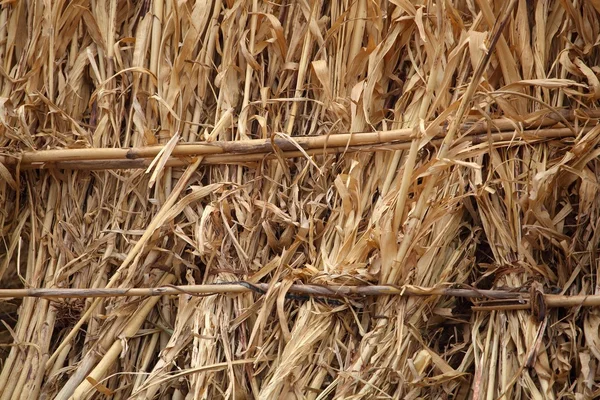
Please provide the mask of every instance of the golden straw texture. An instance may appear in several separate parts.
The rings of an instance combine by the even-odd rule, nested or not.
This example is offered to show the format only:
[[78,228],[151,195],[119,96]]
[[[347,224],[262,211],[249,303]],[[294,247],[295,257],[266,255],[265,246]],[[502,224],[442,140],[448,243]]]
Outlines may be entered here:
[[[593,307],[599,299],[600,195],[600,110],[600,6],[597,0],[449,0],[445,1],[253,0],[31,0],[0,3],[0,295],[0,315],[0,398],[85,399],[454,399],[597,398],[600,394],[600,311]],[[327,286],[347,295],[328,300]]]

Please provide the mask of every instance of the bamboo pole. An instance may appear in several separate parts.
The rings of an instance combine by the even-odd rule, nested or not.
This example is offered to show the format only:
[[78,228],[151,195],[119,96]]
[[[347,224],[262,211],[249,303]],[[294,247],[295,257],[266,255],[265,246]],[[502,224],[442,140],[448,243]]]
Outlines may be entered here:
[[[11,166],[20,163],[20,170],[56,168],[76,170],[133,169],[147,168],[154,157],[159,153],[163,146],[150,146],[138,148],[95,148],[48,150],[22,153],[20,157],[0,156],[0,163]],[[296,137],[294,143],[282,138],[274,139],[275,145],[284,150],[281,154],[286,158],[295,158],[307,155],[336,154],[348,152],[401,150],[410,148],[414,129],[399,129],[389,131],[349,134]],[[240,164],[256,162],[274,157],[274,149],[270,140],[225,141],[197,144],[184,144],[175,146],[171,158],[165,166],[185,166],[191,162],[185,158],[204,156],[202,164]],[[481,130],[473,128],[470,133],[454,141],[454,143],[470,142],[478,144],[490,141],[496,146],[515,145],[553,139],[573,137],[573,131],[569,128],[541,128],[529,129],[519,132],[513,129],[491,134],[472,134]],[[431,141],[431,145],[440,146],[444,139],[440,138]],[[578,133],[590,131],[591,127],[579,128]]]

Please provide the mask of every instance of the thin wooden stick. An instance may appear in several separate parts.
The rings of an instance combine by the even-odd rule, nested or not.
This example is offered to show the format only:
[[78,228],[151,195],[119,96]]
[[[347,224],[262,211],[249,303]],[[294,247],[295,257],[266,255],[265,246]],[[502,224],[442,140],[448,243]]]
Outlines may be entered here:
[[[138,169],[147,168],[152,159],[161,150],[163,146],[153,146],[138,148],[101,148],[48,150],[36,152],[26,152],[21,155],[21,170],[56,168],[60,169],[81,170]],[[288,141],[280,138],[274,139],[275,144],[283,150],[282,154],[286,158],[302,157],[306,154],[313,155],[337,154],[346,152],[403,150],[410,148],[413,129],[400,129],[399,130],[364,133],[299,137],[293,138],[305,151],[298,151],[296,146]],[[184,166],[190,163],[189,159],[196,156],[204,156],[202,164],[239,164],[252,163],[274,157],[272,141],[259,140],[227,141],[199,144],[183,144],[174,147],[171,158],[165,166]],[[495,146],[518,145],[545,140],[573,137],[573,132],[568,128],[537,128],[518,132],[514,130],[491,134],[468,134],[458,139],[453,143],[470,142],[477,144],[491,140]],[[18,158],[5,156],[0,158],[0,163],[7,165],[14,165],[18,163]],[[443,138],[430,141],[433,146],[441,145]],[[592,127],[585,127],[578,131],[584,133],[589,131]]]
[[[218,284],[167,286],[152,288],[94,288],[90,289],[68,288],[56,288],[50,289],[40,288],[18,289],[0,289],[0,298],[14,298],[33,297],[54,299],[59,298],[86,298],[159,296],[183,294],[200,295],[225,294],[236,294],[254,291],[266,293],[269,289],[269,285],[265,283],[253,284],[243,281]],[[389,285],[357,286],[333,286],[293,284],[288,291],[295,294],[329,297],[360,296],[381,296],[385,295],[418,296],[444,295],[458,297],[504,299],[516,299],[528,294],[505,290],[488,290],[445,288],[428,288],[408,285],[401,287],[397,287]]]
[[[493,299],[506,300],[507,302],[500,305],[490,306],[476,306],[476,310],[484,310],[501,308],[506,310],[527,309],[530,293],[508,289],[482,290],[467,288],[424,287],[408,285],[400,287],[389,285],[340,286],[310,285],[294,284],[289,288],[289,293],[301,295],[334,298],[340,298],[352,296],[447,296],[477,299]],[[269,290],[269,284],[265,283],[253,284],[243,281],[218,284],[167,286],[152,288],[103,288],[89,289],[67,288],[56,288],[0,289],[0,298],[17,298],[32,297],[52,299],[73,298],[139,297],[150,296],[164,296],[184,294],[195,295],[220,295],[247,293],[253,291],[265,293]],[[565,295],[545,294],[544,299],[546,306],[550,308],[561,308],[582,306],[587,307],[600,306],[600,295],[579,295],[569,296]]]

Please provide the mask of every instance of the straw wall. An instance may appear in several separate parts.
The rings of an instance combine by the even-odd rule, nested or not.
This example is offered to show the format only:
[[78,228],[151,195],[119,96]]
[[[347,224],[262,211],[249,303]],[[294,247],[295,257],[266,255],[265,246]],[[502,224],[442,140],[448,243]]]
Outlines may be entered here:
[[[596,106],[600,97],[599,2],[578,0],[448,1],[246,0],[66,1],[4,1],[0,7],[0,295],[0,400],[13,398],[212,399],[367,399],[376,398],[537,399],[598,397],[600,311],[573,301],[566,308],[561,296],[598,294],[600,131]],[[158,288],[170,288],[168,295],[147,296],[134,292],[95,297],[92,289]],[[361,287],[379,285],[368,294],[324,295],[324,286]],[[56,289],[53,296],[24,297],[18,289]],[[508,300],[493,300],[481,291],[489,288]],[[298,293],[302,284],[314,292]],[[66,289],[80,289],[78,298]]]

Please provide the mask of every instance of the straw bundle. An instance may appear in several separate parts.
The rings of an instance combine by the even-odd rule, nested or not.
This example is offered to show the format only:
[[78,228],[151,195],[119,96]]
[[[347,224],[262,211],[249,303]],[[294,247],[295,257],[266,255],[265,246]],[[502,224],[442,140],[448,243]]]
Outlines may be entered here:
[[0,276],[1,344],[0,400],[14,398],[213,399],[437,398],[480,399],[599,397],[600,311],[582,306],[598,305],[600,218],[599,173],[600,8],[597,2],[531,0],[495,1],[221,1],[38,1],[3,2],[0,9]]

